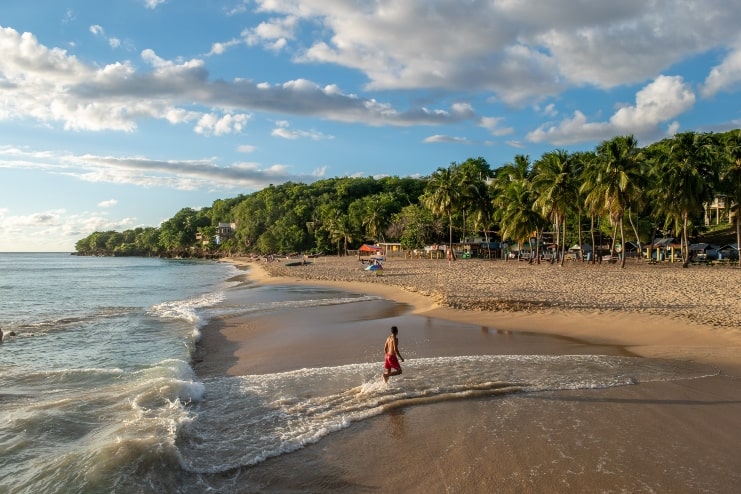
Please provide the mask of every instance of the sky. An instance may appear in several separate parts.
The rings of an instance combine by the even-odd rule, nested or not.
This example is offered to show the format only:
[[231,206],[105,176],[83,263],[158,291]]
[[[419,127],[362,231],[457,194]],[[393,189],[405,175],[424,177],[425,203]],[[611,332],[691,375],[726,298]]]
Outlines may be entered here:
[[635,134],[641,147],[683,131],[720,132],[741,127],[741,13],[736,0],[263,0],[3,0],[0,4],[0,252],[74,251],[74,242],[95,232],[159,225],[181,209],[209,207],[213,202],[290,181],[307,183],[331,177],[424,177],[451,163],[482,156],[495,169],[523,153],[535,160],[552,149],[592,150],[602,141],[620,135]]

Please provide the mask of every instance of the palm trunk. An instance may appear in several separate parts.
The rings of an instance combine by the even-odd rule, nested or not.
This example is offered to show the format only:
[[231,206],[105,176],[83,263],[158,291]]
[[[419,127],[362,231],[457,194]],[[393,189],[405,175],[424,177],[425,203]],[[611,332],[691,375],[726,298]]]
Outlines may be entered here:
[[625,268],[626,256],[626,251],[624,239],[624,234],[623,221],[621,218],[620,223],[621,247],[621,268]]
[[596,243],[594,225],[594,215],[590,215],[590,221],[591,243],[592,251],[591,260],[591,264],[595,265],[595,249]]
[[452,252],[453,227],[452,213],[449,213],[449,248]]
[[560,258],[560,266],[563,267],[565,257],[566,233],[566,220],[564,216],[563,223],[563,236],[562,240]]
[[689,250],[688,227],[688,213],[685,212],[683,215],[683,242],[682,246],[683,264],[683,268],[688,268],[689,264]]
[[[736,226],[737,244],[736,242],[737,249],[737,253],[740,253],[741,253],[741,204],[737,210],[736,215]],[[741,265],[741,254],[740,254],[737,259],[739,267]]]
[[583,243],[582,233],[581,226],[582,228],[581,221],[581,209],[579,209],[578,212],[578,222],[577,220],[578,234],[579,252],[582,257],[583,257],[583,253],[582,249]]
[[637,242],[638,253],[641,254],[641,261],[642,259],[642,245],[638,234],[637,229],[632,219],[631,211],[629,209],[628,214],[630,223]]

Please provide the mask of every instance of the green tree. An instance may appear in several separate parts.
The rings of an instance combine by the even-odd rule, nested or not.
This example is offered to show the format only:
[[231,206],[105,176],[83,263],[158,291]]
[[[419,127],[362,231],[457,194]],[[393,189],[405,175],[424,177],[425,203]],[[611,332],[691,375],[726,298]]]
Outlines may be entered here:
[[[337,243],[337,247],[338,255],[348,255],[348,244],[353,241],[354,233],[352,226],[347,215],[343,214],[338,214],[329,220],[328,225],[331,240]],[[344,249],[340,251],[340,242],[344,242]]]
[[556,245],[560,246],[561,252],[560,258],[562,263],[565,249],[565,231],[565,217],[575,207],[578,187],[575,179],[578,175],[574,169],[575,160],[570,160],[567,150],[555,150],[544,154],[535,164],[535,170],[532,180],[532,185],[537,195],[533,205],[545,217],[549,217],[555,226],[556,240]]
[[544,224],[544,219],[533,206],[535,199],[535,194],[532,187],[531,177],[533,172],[529,156],[525,155],[516,155],[513,162],[506,164],[496,172],[493,183],[492,200],[494,208],[493,219],[499,222],[501,236],[503,240],[515,240],[518,244],[518,249],[521,249],[523,243],[529,244],[529,240],[536,232],[536,249],[538,238],[538,232]]
[[457,165],[453,163],[447,168],[439,168],[429,177],[427,186],[421,200],[422,204],[429,209],[434,215],[443,215],[448,218],[449,228],[449,248],[452,249],[453,237],[453,214],[459,204],[461,193],[456,172]]
[[682,231],[682,253],[685,267],[689,266],[689,227],[692,217],[703,212],[705,203],[712,201],[717,186],[718,176],[718,169],[714,162],[715,150],[709,135],[692,132],[676,134],[670,141],[663,141],[655,148],[658,152],[654,153],[654,165],[652,169],[654,180],[654,195],[658,211],[663,213],[669,222]]
[[595,201],[603,201],[602,210],[608,214],[611,224],[618,225],[623,253],[620,266],[624,268],[626,259],[624,253],[625,239],[623,221],[626,211],[630,211],[632,206],[642,194],[642,177],[644,173],[644,160],[633,135],[619,136],[607,141],[603,141],[597,148],[597,165],[593,175],[589,177],[590,182],[587,186]]
[[724,165],[722,167],[720,177],[720,190],[726,197],[730,211],[735,212],[736,240],[736,245],[741,247],[741,130],[735,130],[726,133],[721,140],[722,152]]

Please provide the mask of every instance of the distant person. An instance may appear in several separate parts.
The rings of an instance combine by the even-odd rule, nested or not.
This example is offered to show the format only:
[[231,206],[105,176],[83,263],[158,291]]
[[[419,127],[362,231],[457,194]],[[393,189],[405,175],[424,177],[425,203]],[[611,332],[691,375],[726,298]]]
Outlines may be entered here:
[[385,358],[383,379],[387,384],[389,377],[403,374],[399,362],[399,358],[403,363],[404,359],[399,352],[398,345],[398,328],[395,326],[391,326],[391,334],[387,337],[384,348]]
[[0,329],[0,342],[2,342],[3,338],[3,332],[1,328]]

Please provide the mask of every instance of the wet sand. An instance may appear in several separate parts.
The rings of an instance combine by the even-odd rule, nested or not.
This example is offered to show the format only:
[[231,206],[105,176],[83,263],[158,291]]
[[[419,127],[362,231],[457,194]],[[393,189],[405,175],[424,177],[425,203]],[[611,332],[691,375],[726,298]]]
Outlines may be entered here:
[[[687,360],[713,366],[719,375],[700,379],[649,383],[605,389],[547,392],[485,398],[401,408],[351,426],[297,452],[272,459],[238,473],[245,492],[519,492],[738,492],[741,487],[741,426],[741,347],[738,328],[732,325],[735,316],[704,314],[702,320],[654,311],[606,309],[602,307],[568,308],[559,305],[515,311],[462,310],[444,306],[445,297],[426,288],[438,282],[398,270],[399,278],[406,277],[403,288],[388,282],[394,270],[388,268],[383,277],[351,279],[359,269],[345,260],[310,272],[307,266],[295,267],[290,276],[278,276],[282,267],[250,263],[250,277],[257,282],[333,286],[356,293],[375,293],[386,299],[344,307],[296,309],[268,316],[221,319],[204,329],[201,350],[204,359],[195,366],[200,375],[235,375],[378,361],[380,374],[383,342],[391,324],[399,325],[401,350],[408,359],[430,356],[489,354],[585,354],[626,355]],[[470,264],[456,273],[443,262],[434,267],[452,278],[462,278],[464,269],[481,269]],[[620,308],[620,296],[612,296],[611,305]],[[622,293],[627,289],[616,282],[613,293]],[[723,282],[733,282],[738,273],[732,271]],[[712,306],[722,312],[725,301]],[[634,279],[646,276],[636,268]],[[726,286],[727,294],[739,287]]]

